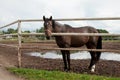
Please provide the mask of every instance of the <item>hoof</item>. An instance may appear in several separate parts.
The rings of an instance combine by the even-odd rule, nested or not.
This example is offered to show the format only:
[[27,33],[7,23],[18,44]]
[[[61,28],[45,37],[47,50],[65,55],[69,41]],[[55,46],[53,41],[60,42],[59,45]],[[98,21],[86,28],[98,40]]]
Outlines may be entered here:
[[69,69],[64,69],[65,72],[69,72],[71,70]]
[[92,70],[88,68],[89,69],[85,69],[84,72],[85,73],[95,73],[94,69],[92,72]]

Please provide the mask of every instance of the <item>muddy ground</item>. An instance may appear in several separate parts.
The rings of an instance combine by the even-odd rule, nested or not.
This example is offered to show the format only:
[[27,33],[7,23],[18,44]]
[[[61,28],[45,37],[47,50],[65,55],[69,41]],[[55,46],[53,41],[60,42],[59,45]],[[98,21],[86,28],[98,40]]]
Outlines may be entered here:
[[[60,59],[50,59],[37,57],[29,56],[25,54],[23,54],[23,53],[30,52],[40,51],[42,50],[28,49],[30,50],[23,49],[22,52],[22,63],[22,67],[29,68],[39,69],[50,70],[56,70],[63,71],[63,61]],[[109,76],[120,77],[120,61],[105,60],[101,60],[97,63],[96,68],[96,72],[94,74],[98,75]],[[18,66],[17,53],[17,49],[3,46],[0,46],[0,55],[2,55],[2,57],[6,58],[6,61],[11,65]],[[90,61],[89,59],[87,60],[71,60],[71,71],[69,72],[81,73],[85,73],[87,69],[88,65],[89,66]],[[103,48],[108,49],[115,49],[119,50],[120,48],[120,42],[104,42],[103,44]],[[38,47],[41,46],[41,43],[38,44],[34,43],[27,43],[22,45],[26,46],[30,46],[37,45]],[[45,43],[44,46],[48,46],[48,45],[52,47],[57,47],[56,45],[52,43],[48,44]],[[90,72],[89,74],[91,74]],[[114,58],[114,55],[113,56]]]

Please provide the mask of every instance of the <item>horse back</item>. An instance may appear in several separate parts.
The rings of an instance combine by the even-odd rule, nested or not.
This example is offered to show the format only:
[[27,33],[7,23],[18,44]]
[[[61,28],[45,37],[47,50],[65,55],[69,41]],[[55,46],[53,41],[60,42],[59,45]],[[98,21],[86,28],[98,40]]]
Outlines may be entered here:
[[[60,37],[56,37],[56,41],[59,47],[80,47],[91,41],[93,41],[94,44],[94,39],[96,39],[96,37],[88,36],[58,36]],[[97,29],[96,29],[92,27],[86,26],[84,27],[74,28],[70,27],[66,27],[66,30],[63,32],[68,33],[98,33]]]

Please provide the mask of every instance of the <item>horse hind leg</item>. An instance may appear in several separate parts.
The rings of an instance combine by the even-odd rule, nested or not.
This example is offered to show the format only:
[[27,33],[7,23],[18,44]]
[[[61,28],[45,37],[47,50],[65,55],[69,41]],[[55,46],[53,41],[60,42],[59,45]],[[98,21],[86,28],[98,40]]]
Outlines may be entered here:
[[92,51],[90,52],[91,56],[91,61],[89,66],[89,70],[92,72],[95,72],[96,63],[99,61],[101,53],[95,52],[96,51]]
[[98,61],[99,61],[101,54],[101,52],[95,52],[94,56],[95,54],[94,58],[95,58],[93,63],[94,63],[91,69],[91,72],[95,72],[95,66]]
[[[91,72],[95,72],[95,69],[97,61],[98,61],[97,56],[97,52],[93,51],[89,51],[91,56],[91,59],[90,64],[88,68]],[[96,46],[90,43],[86,45],[88,49],[96,49]]]
[[[101,54],[101,52],[97,52],[93,51],[94,52],[90,52],[91,56],[91,62],[89,67],[91,70],[91,72],[95,72],[95,66],[98,61],[99,61]],[[91,48],[94,49],[102,49],[102,39],[101,35],[98,39],[96,46],[94,44]],[[89,48],[91,47],[87,47]]]
[[88,67],[91,72],[95,72],[95,70],[96,64],[95,66],[96,62],[96,56],[95,52],[90,51],[92,52],[90,52],[91,57],[91,61],[89,67]]

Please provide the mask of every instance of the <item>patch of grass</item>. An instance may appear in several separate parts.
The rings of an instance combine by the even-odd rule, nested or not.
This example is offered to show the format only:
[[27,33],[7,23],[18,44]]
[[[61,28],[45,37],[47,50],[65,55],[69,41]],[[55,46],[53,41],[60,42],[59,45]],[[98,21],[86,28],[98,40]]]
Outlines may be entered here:
[[120,80],[120,78],[115,78],[109,77],[99,76],[93,75],[83,74],[69,73],[57,71],[53,71],[39,70],[32,69],[18,68],[9,68],[8,70],[19,76],[20,76],[28,80]]

